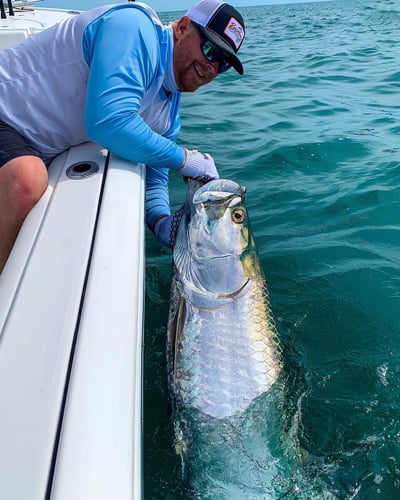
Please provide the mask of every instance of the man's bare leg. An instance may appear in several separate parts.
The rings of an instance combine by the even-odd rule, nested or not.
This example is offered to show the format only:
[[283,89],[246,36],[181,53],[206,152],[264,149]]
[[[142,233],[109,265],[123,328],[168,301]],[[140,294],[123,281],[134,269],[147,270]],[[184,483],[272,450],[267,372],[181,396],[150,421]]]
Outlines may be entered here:
[[46,167],[40,158],[33,156],[20,156],[9,161],[0,168],[0,275],[4,266],[24,220],[28,213],[39,200],[47,187],[48,181],[48,176]]

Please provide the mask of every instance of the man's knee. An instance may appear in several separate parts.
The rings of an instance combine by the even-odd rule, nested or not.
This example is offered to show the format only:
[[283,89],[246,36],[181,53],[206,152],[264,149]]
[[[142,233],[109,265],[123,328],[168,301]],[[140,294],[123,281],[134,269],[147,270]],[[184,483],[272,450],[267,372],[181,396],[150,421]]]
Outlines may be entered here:
[[40,158],[32,156],[23,156],[12,160],[5,164],[0,170],[0,191],[4,201],[7,200],[8,210],[12,211],[17,218],[22,217],[24,218],[27,214],[40,199],[47,187],[48,179],[47,170],[44,164]]

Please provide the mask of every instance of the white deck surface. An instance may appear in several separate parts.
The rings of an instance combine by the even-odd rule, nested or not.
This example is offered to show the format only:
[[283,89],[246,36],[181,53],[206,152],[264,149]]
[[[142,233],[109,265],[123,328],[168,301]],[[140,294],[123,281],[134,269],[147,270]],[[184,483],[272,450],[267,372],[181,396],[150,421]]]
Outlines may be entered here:
[[53,498],[57,500],[120,499],[141,498],[142,452],[142,361],[144,238],[144,191],[139,166],[134,171],[128,162],[114,159],[108,171],[91,265],[94,271],[89,274],[85,300],[83,306],[69,388],[53,485]]
[[76,15],[78,11],[71,11],[63,9],[54,9],[38,8],[30,4],[24,5],[26,2],[15,2],[14,11],[14,16],[8,15],[7,0],[4,0],[7,19],[0,19],[0,49],[5,48],[13,44],[23,40],[64,19],[69,16]]
[[[0,500],[138,500],[142,498],[142,353],[144,277],[144,166],[108,156],[97,144],[88,143],[70,149],[55,159],[49,169],[49,187],[38,204],[27,217],[0,280]],[[75,13],[60,9],[15,8],[15,16],[9,16],[6,4],[7,19],[0,19],[0,50],[21,41]],[[68,177],[67,170],[72,164],[89,162],[98,164],[98,173],[75,180]]]
[[[0,497],[8,500],[53,498],[59,500],[142,499],[142,352],[144,261],[144,166],[130,164],[118,158],[112,157],[104,175],[106,159],[99,146],[89,143],[72,149],[55,160],[50,169],[50,185],[42,199],[27,218],[0,279]],[[72,180],[65,175],[68,166],[80,160],[95,160],[101,168],[97,174],[80,180]]]

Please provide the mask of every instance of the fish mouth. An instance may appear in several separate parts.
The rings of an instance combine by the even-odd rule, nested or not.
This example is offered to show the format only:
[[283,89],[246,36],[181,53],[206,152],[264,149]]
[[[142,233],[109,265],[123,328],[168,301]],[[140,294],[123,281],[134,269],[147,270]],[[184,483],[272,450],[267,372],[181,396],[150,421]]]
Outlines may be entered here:
[[229,202],[234,198],[240,197],[243,202],[246,192],[246,188],[229,179],[215,179],[204,184],[196,190],[193,196],[192,203],[196,204],[208,202],[220,202],[222,201]]

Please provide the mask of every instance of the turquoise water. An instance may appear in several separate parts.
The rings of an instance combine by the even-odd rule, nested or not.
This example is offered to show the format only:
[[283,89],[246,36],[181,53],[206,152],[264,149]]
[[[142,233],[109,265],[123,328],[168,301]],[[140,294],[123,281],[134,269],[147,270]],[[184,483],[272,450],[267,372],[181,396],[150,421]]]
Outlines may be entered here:
[[[395,0],[355,0],[241,9],[249,31],[242,53],[246,72],[242,78],[229,71],[207,87],[183,98],[181,144],[213,154],[222,177],[232,178],[248,187],[248,206],[284,350],[285,370],[289,384],[288,404],[297,409],[299,443],[314,460],[313,468],[339,498],[400,499],[400,344],[400,202],[400,69],[400,4]],[[160,247],[149,233],[147,243],[144,413],[145,417],[145,499],[188,499],[180,475],[180,463],[174,452],[166,383],[165,340],[169,298],[171,254]],[[179,175],[171,175],[171,196],[174,208],[180,206],[185,193]],[[166,21],[179,14],[162,14]]]

